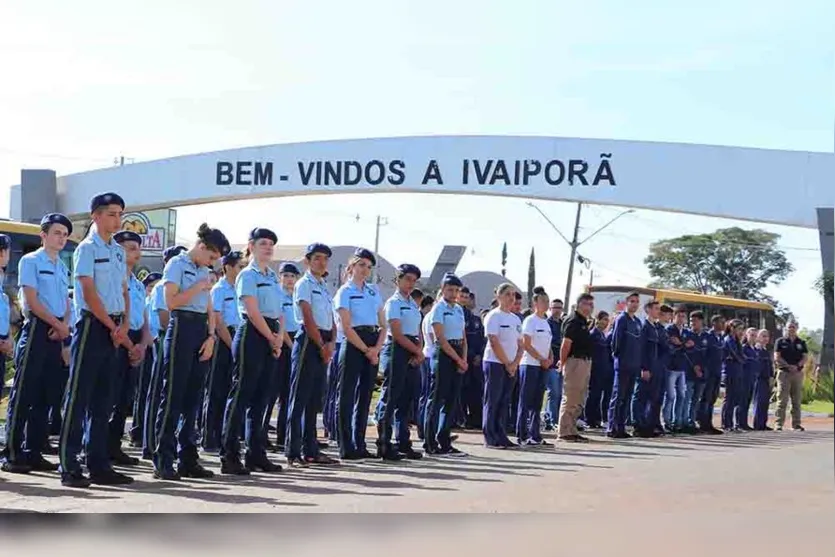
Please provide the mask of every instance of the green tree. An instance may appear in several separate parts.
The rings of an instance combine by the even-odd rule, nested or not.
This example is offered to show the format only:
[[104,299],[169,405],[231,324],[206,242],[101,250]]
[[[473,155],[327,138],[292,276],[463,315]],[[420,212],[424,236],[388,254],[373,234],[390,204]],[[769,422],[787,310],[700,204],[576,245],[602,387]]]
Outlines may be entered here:
[[[644,261],[654,281],[654,285],[772,303],[777,302],[763,292],[764,288],[781,283],[794,269],[784,253],[777,245],[780,235],[759,229],[749,230],[733,227],[697,235],[687,235],[659,241],[650,245],[649,254]],[[786,308],[782,308],[784,314],[789,312]]]
[[821,296],[825,298],[833,296],[833,290],[835,290],[835,276],[832,272],[826,271],[815,281],[815,287]]
[[798,336],[802,338],[806,341],[809,352],[814,355],[819,355],[821,352],[823,337],[823,329],[818,329],[812,330],[803,328],[798,332]]

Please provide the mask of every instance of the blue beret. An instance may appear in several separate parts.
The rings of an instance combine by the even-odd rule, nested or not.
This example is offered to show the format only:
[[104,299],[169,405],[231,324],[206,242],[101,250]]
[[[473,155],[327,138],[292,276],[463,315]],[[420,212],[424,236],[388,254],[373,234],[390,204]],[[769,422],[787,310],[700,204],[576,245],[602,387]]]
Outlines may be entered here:
[[128,241],[133,241],[138,243],[141,248],[142,240],[140,235],[135,232],[126,230],[121,230],[114,234],[113,238],[117,243],[121,244]]
[[412,264],[405,263],[398,266],[397,269],[398,275],[402,276],[406,274],[414,274],[418,280],[421,276],[421,271],[417,266]]
[[374,254],[370,250],[363,248],[357,248],[354,253],[354,256],[371,261],[372,266],[376,266],[376,258]]
[[301,275],[299,268],[295,263],[291,262],[283,262],[279,267],[279,274],[289,273],[297,275]]
[[154,282],[162,279],[162,274],[158,272],[150,272],[143,280],[143,285],[147,287],[149,285]]
[[221,264],[225,266],[226,265],[232,265],[236,264],[243,258],[243,254],[239,251],[231,251],[225,255],[221,259]]
[[265,228],[256,227],[251,230],[249,236],[249,241],[255,241],[259,239],[268,239],[272,240],[275,245],[277,242],[277,236],[272,230]]
[[171,259],[177,255],[188,250],[184,246],[179,245],[167,248],[163,252],[163,257],[165,264]]
[[332,257],[332,250],[326,245],[322,243],[311,243],[313,244],[308,245],[305,254],[305,258],[310,258],[313,254],[318,253],[324,254],[328,257]]
[[115,193],[111,192],[95,195],[91,200],[90,209],[91,213],[101,207],[105,207],[111,205],[119,205],[123,210],[125,207],[125,203],[122,197]]
[[51,224],[59,224],[64,225],[67,229],[69,234],[71,234],[73,229],[72,223],[68,217],[60,213],[49,213],[42,217],[40,225],[42,231],[46,232]]
[[446,273],[442,279],[442,286],[453,286],[462,287],[463,285],[462,281],[455,275],[451,273]]
[[10,249],[11,245],[11,237],[5,234],[0,234],[0,250]]

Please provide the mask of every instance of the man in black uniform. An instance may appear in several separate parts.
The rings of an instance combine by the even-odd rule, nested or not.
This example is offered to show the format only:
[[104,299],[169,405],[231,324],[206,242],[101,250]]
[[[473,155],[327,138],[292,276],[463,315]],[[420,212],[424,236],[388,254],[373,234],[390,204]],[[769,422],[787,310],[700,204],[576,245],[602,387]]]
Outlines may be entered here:
[[807,360],[808,350],[805,341],[797,336],[798,326],[797,322],[793,320],[788,322],[786,329],[786,335],[778,339],[775,344],[774,360],[778,370],[776,378],[777,384],[777,396],[778,402],[776,412],[775,429],[780,432],[783,428],[788,400],[791,399],[791,414],[792,426],[795,431],[804,431],[801,422],[801,405],[803,382],[803,368]]
[[559,364],[558,360],[562,341],[562,332],[564,304],[561,299],[552,299],[550,305],[548,320],[552,335],[551,346],[555,360],[554,366],[545,373],[546,403],[544,415],[545,431],[554,431],[558,420],[563,389],[563,374],[558,370]]
[[463,386],[461,394],[461,419],[459,423],[468,429],[482,430],[482,417],[484,380],[481,360],[484,348],[485,337],[482,319],[472,311],[475,306],[475,296],[466,286],[461,289],[459,296],[459,304],[464,308],[465,322],[465,332],[467,343],[467,354],[468,368],[465,373]]

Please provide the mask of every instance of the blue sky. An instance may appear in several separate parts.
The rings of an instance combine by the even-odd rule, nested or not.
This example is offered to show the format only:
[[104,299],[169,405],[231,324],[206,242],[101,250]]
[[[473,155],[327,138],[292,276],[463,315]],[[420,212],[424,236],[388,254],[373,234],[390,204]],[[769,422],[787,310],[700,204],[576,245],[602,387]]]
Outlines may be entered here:
[[[286,2],[193,0],[155,1],[121,5],[95,0],[71,2],[36,0],[4,6],[0,30],[0,214],[7,214],[7,186],[18,182],[20,167],[54,168],[61,174],[109,165],[117,155],[144,160],[197,152],[287,141],[423,134],[526,134],[684,142],[832,152],[835,135],[835,3],[820,0],[796,2],[742,1],[689,4],[662,2],[448,2]],[[525,284],[529,249],[536,248],[539,280],[553,293],[563,293],[568,250],[547,224],[519,199],[377,195],[287,199],[185,208],[180,211],[181,236],[205,218],[240,242],[255,223],[275,228],[284,244],[306,243],[314,238],[333,243],[373,244],[375,216],[386,215],[389,223],[381,233],[380,252],[395,263],[407,259],[429,268],[444,242],[470,245],[460,270],[499,269],[501,242],[509,242],[509,277]],[[642,211],[625,217],[579,251],[592,260],[599,283],[644,283],[648,278],[642,261],[651,240],[736,224],[731,221]],[[798,271],[772,293],[793,308],[806,326],[822,324],[820,301],[810,288],[820,269],[816,231],[763,226],[778,233]],[[538,205],[569,234],[575,208],[552,201]],[[589,207],[584,213],[583,228],[587,234],[619,212],[615,207]],[[503,228],[490,225],[508,215],[517,225]],[[698,195],[671,186],[670,195]],[[312,223],[306,208],[324,217]],[[781,203],[780,192],[761,192]],[[787,194],[786,202],[803,203]]]

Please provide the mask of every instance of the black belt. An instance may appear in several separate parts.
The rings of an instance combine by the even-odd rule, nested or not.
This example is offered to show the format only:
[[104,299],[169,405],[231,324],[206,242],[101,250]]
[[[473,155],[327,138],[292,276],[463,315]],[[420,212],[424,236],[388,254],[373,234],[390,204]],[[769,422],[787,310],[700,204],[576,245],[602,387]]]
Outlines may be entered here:
[[[124,316],[124,313],[117,313],[113,314],[108,314],[109,316],[117,325],[121,324],[122,320]],[[94,314],[88,310],[82,309],[80,313],[83,316],[87,316],[95,318]]]
[[[414,335],[404,335],[406,338],[413,342],[417,342],[418,341],[418,337]],[[389,334],[387,336],[387,341],[390,342],[394,341],[393,335]]]
[[374,326],[357,326],[351,328],[358,333],[376,333],[379,331],[378,327]]
[[[274,318],[268,317],[262,315],[263,318],[268,325],[277,325],[279,321],[278,318]],[[251,321],[247,314],[242,314],[242,319],[248,322],[252,322]]]
[[465,340],[461,339],[451,339],[453,340],[448,339],[447,342],[452,346],[463,346]]
[[7,334],[0,334],[0,340],[5,340],[9,338],[9,335]]
[[196,320],[197,321],[205,322],[209,319],[207,314],[189,310],[182,310],[178,309],[171,312],[171,316],[180,319]]

